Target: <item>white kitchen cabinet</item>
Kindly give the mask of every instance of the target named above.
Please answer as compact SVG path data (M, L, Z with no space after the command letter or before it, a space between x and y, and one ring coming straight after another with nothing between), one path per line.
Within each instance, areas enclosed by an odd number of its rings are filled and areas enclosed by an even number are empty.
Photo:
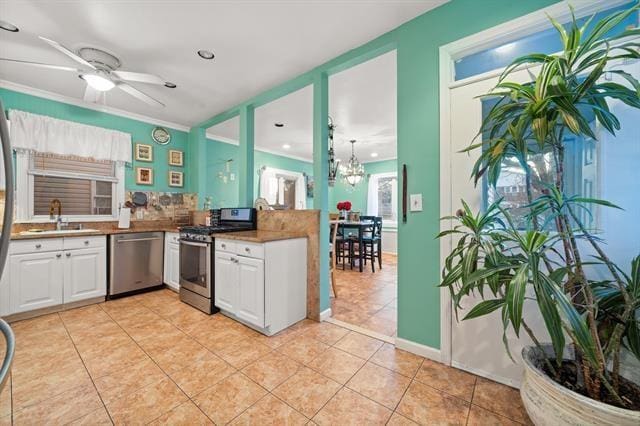
M228 315L246 324L267 335L272 335L305 318L307 313L307 241L305 237L267 242L261 244L221 239L216 239L216 249L214 257L214 283L215 305Z
M11 314L34 310L62 304L64 280L62 251L14 255L10 256Z
M180 274L179 267L180 269L179 240L179 233L167 232L165 236L164 265L163 279L165 284L176 290L178 290L180 286Z
M6 294L7 287L10 300L8 304L0 304L2 315L16 314L44 308L65 305L106 296L106 236L92 236L90 237L73 237L12 241L9 247L8 263L0 283L0 294Z
M106 283L106 248L90 248L65 251L64 258L64 303L69 303L96 297L104 296L106 292L106 288L104 283Z

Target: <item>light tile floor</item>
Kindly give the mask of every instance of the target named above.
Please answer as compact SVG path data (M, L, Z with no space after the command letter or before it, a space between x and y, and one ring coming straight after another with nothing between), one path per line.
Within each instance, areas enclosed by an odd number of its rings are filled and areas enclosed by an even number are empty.
M337 266L335 276L338 297L331 297L332 318L367 329L388 336L395 336L397 328L397 256L383 253L381 270L376 262L376 272L372 272L369 262L363 266L362 274L356 266L352 269L348 266L343 270L341 265Z
M14 323L17 340L16 356L10 380L0 396L0 424L75 424L79 425L138 424L170 425L183 424L316 424L320 425L409 424L461 424L478 425L528 423L516 390L396 349L391 345L331 324L305 320L273 337L266 337L222 315L207 316L180 302L174 292L162 290L154 292Z

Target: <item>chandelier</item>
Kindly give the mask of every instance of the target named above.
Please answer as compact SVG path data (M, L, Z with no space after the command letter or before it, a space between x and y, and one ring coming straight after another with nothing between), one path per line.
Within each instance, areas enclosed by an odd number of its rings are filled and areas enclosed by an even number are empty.
M334 134L335 126L331 117L329 115L328 128L329 143L328 158L329 165L328 170L328 183L330 187L333 187L335 183L339 168L340 161L335 161L334 140Z
M354 146L357 140L351 140L352 153L347 165L341 168L341 174L343 179L350 185L354 187L362 180L365 175L364 167L359 161L355 155Z

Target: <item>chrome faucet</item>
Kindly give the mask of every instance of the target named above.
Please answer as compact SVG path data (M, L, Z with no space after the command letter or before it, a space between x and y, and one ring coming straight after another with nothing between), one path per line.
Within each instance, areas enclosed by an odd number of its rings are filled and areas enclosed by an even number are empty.
M61 215L62 211L62 205L59 199L55 199L51 200L50 205L49 211L50 219L53 220L54 218L54 211L57 207L56 231L57 230L61 230L62 224L62 219Z

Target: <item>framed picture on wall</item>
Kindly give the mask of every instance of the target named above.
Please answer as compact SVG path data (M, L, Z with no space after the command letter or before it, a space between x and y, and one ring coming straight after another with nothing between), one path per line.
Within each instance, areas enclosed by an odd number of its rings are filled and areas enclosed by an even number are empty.
M183 166L183 151L177 150L169 150L169 165L174 166Z
M183 187L183 172L175 171L169 171L169 183L168 181L169 186L174 187Z
M153 185L153 169L146 167L136 167L136 184L143 185Z
M139 161L152 162L153 160L153 146L148 144L144 144L136 143L135 146L135 160Z

